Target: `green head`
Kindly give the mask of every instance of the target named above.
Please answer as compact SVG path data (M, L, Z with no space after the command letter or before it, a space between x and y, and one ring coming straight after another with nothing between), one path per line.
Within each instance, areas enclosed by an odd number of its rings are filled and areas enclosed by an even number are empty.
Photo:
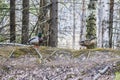
M42 38L40 37L42 37L42 33L38 33L38 37Z

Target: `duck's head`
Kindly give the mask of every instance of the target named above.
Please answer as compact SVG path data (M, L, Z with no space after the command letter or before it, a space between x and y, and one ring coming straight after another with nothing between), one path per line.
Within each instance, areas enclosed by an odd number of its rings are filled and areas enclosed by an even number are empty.
M42 37L42 33L38 33L38 37L41 38Z

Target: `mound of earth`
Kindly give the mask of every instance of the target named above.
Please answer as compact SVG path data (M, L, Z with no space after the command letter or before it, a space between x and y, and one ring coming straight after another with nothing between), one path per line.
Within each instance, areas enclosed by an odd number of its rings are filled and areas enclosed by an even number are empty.
M0 47L0 80L114 80L116 75L115 74L116 72L120 70L120 57L119 55L120 51L107 49L102 49L86 50L88 49L82 50L77 50L79 51L64 49L54 48L46 47L42 47L39 49L41 54L43 55L43 59L40 59L35 51L32 47L19 47L8 46L4 47ZM11 53L13 53L13 54L10 59L9 56Z

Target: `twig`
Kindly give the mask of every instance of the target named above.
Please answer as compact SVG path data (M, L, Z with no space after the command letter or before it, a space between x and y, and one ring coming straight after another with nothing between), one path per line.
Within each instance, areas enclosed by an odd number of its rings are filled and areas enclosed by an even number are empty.
M51 56L46 57L44 60L45 63L45 59L46 60L56 53L58 50L58 49L54 51L49 55Z
M38 49L33 47L38 54L40 59L42 59L42 56L39 50Z
M88 59L90 56L90 51L89 51L86 59Z
M13 54L15 50L13 49L9 56L10 59Z
M0 45L2 45L9 46L7 45L14 46L27 46L27 45L16 43L0 43Z
M2 62L4 63L9 60L9 57L10 59L13 54L15 50L13 49L10 54L8 58L4 61Z
M108 66L106 66L103 70L99 70L99 73L98 74L94 76L93 80L98 80L99 77L107 71L110 67Z
M52 52L50 56L48 57L50 57L55 54L58 50L54 50L56 51Z
M94 80L96 80L102 75L99 73L96 75L95 76L93 79Z
M103 70L99 70L99 72L100 74L104 74L109 68L109 66L106 66Z

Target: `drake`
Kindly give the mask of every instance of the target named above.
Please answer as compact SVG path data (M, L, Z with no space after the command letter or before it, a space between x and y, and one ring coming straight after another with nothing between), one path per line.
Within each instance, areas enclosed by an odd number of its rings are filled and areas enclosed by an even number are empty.
M36 51L41 59L42 59L42 56L39 51L39 46L43 41L42 33L38 33L38 35L28 40L28 43L34 45L34 47L33 47Z
M88 49L92 49L95 48L97 42L97 38L95 37L92 38L88 40L81 41L78 43L82 46L84 46Z
M38 33L38 35L30 39L29 39L28 43L34 45L36 47L38 47L43 41L42 33Z

